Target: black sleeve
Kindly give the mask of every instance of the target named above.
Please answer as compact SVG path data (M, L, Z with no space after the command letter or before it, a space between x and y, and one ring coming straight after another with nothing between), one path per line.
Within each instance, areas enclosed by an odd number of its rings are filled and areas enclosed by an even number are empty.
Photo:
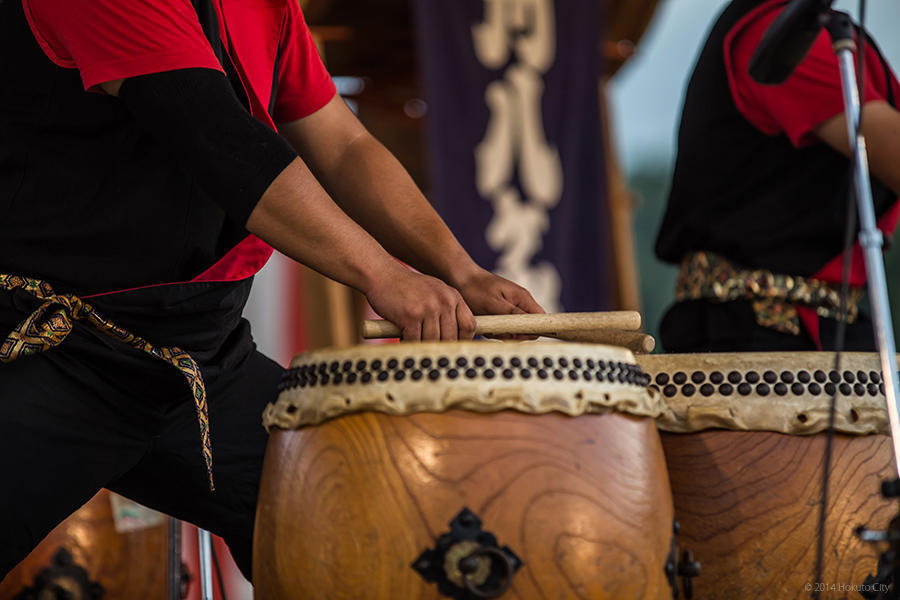
M271 183L297 155L287 142L276 132L251 116L239 101L225 75L213 69L191 68L127 78L121 87L119 96L141 125L168 151L179 166L194 179L203 190L222 207L230 219L243 226L260 198Z

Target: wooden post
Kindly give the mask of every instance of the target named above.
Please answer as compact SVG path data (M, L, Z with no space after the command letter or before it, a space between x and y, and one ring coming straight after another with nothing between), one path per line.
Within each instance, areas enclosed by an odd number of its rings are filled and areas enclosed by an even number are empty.
M612 245L612 262L616 307L623 310L640 310L641 306L638 282L638 269L634 246L632 197L620 167L609 116L606 94L606 83L601 83L599 91L604 135L604 147L607 169L607 181L609 216L608 230Z
M309 350L331 347L338 348L353 346L359 342L358 327L360 317L355 307L352 290L344 285L329 279L306 267L301 267L306 325Z

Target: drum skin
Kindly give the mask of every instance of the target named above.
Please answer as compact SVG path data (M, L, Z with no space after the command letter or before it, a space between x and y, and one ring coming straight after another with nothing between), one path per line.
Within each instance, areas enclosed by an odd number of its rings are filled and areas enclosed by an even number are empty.
M689 550L702 565L702 574L693 581L696 598L711 599L758 598L809 598L814 581L823 459L826 434L803 436L769 432L729 431L706 431L692 434L661 433L680 528L679 541L681 548ZM891 441L887 435L856 436L837 434L834 440L826 530L823 598L857 598L859 594L847 590L849 585L861 586L869 574L874 574L881 547L861 542L854 532L860 524L872 529L884 529L897 512L897 505L880 497L880 481L895 476Z
M434 584L426 582L410 565L443 534L460 510L468 506L482 521L482 527L525 562L501 598L519 599L552 598L616 599L673 597L663 570L672 538L672 508L667 473L654 420L616 413L570 417L556 413L532 415L511 411L488 414L451 410L444 412L394 416L371 412L345 415L314 427L272 431L265 461L256 523L253 570L257 599L385 600L442 598Z
M126 598L136 600L157 600L165 597L167 586L167 564L168 534L166 524L122 534L116 532L108 491L102 489L89 502L60 524L0 583L0 599L14 598L25 589L35 586L35 579L43 569L52 565L54 555L60 547L65 548L71 555L75 563L85 569L91 582L98 582L104 590L103 598ZM91 598L79 589L70 587L64 580L59 584L69 591L73 600L87 600ZM50 597L45 590L39 598Z

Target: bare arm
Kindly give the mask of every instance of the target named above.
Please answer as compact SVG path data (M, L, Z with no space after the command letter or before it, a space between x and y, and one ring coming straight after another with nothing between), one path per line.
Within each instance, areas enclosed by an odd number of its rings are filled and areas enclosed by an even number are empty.
M329 276L364 292L372 288L380 274L393 273L396 263L375 240L345 214L328 196L299 157L291 163L271 184L251 214L246 226L249 231L256 234L289 256Z
M394 322L401 328L405 340L424 340L472 338L476 322L458 291L434 278L416 274L399 264L364 230L335 205L299 157L289 165L271 184L251 214L245 227L292 258L363 292L375 310L385 318Z
M863 134L865 138L870 170L872 174L900 196L900 113L884 101L875 101L864 104L862 115ZM824 142L846 155L851 156L846 129L846 119L842 113L826 121L816 128L816 133Z
M487 272L473 261L430 205L396 158L368 133L339 97L335 97L329 104L314 114L294 122L279 125L279 131L307 162L315 175L345 212L370 233L392 254L419 270L439 278L461 291L463 296L475 313L543 312L540 307L523 288Z

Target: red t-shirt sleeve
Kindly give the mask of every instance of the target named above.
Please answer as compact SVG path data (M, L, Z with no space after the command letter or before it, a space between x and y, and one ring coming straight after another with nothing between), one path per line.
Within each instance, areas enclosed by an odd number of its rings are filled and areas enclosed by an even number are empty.
M49 58L59 66L79 69L85 89L89 89L103 82L170 70L189 68L208 68L222 71L221 67L203 32L190 0L23 0L25 13L35 38Z
M288 0L285 27L279 66L279 83L273 115L274 122L284 123L299 119L314 113L330 101L336 93L336 88L322 61L296 0Z
M748 72L749 62L764 34L786 3L782 1L771 1L753 10L736 25L726 38L723 51L732 95L739 110L759 130L769 135L786 134L795 146L800 147L820 141L814 132L819 125L844 111L838 62L827 31L823 29L806 57L785 82L779 85L763 85L753 81ZM872 77L866 77L864 101L884 100L884 96L875 88Z

